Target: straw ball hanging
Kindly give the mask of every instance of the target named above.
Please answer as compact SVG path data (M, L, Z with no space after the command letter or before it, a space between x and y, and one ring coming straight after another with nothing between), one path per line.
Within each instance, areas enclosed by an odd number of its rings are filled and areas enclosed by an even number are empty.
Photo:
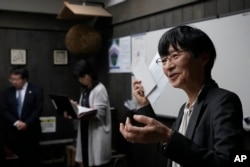
M101 47L102 43L102 39L100 33L93 27L86 25L82 24L80 25L76 25L70 28L66 35L66 41L65 39L66 46L69 51L70 52L77 55L90 55L98 53Z

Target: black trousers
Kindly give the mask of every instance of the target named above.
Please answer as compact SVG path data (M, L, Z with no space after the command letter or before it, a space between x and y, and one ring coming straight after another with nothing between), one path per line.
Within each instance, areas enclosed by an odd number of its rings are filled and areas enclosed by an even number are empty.
M39 135L36 135L35 131L34 133L17 132L16 134L15 132L15 138L12 137L14 136L5 136L5 142L8 147L19 157L20 164L21 166L30 167L39 167L40 165L40 158L39 139Z
M88 121L82 120L81 121L81 137L82 153L82 158L84 167L88 167L89 166L88 163Z
M0 166L2 167L3 166L4 167L6 162L5 159L4 143L4 142L2 134L0 134Z

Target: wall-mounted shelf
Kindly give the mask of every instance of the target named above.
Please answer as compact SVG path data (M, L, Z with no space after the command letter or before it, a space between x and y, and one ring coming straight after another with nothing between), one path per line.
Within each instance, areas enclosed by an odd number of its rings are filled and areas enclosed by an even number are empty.
M83 20L88 19L92 17L111 17L113 16L100 5L92 4L81 4L83 5L77 4L71 4L68 2L64 2L64 6L62 10L58 15L57 17L58 19L71 20Z

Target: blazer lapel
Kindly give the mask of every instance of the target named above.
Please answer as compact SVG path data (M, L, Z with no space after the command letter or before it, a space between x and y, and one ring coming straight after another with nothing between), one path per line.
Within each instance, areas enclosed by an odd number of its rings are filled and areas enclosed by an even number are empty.
M206 97L208 91L213 87L218 87L214 80L210 79L205 83L204 87L197 100L197 102L194 106L194 108L191 116L189 122L186 133L186 135L184 135L190 139L193 137L194 131L196 126L199 121L200 115L201 115L203 111L202 112L202 107Z
M16 90L15 89L11 89L10 96L13 101L15 101L16 105L17 104L16 95Z
M181 108L179 112L179 114L173 126L173 130L178 131L181 123L184 112L185 103Z
M25 94L23 104L23 108L22 106L23 109L28 105L27 102L29 101L30 95L32 92L31 87L30 89L30 84L28 84ZM23 111L24 111L25 110L23 110Z
M201 114L202 110L201 110L203 103L203 101L201 101L198 105L197 102L194 106L194 108L192 112L192 114L189 121L187 129L185 136L190 139L192 138L197 122L198 124L199 115Z
M11 88L9 95L10 98L13 104L16 106L16 110L12 111L13 113L14 111L15 116L18 118L17 104L16 93L16 89L15 88Z

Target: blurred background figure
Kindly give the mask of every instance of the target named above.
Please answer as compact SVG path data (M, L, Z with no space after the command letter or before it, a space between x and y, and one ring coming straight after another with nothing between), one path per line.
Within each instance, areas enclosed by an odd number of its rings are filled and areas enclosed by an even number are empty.
M99 83L98 77L92 65L88 61L84 60L81 60L75 64L74 69L74 74L77 79L81 85L81 93L79 103L79 105L86 107L92 108L97 110L96 115L92 116L79 120L79 123L77 135L76 156L75 161L83 163L84 167L93 166L105 167L108 166L111 159L112 150L111 147L111 116L109 98L105 87L100 81ZM64 111L64 115L66 118L73 119L70 117Z
M32 84L28 81L29 77L29 73L27 67L16 66L10 69L9 76L9 80L11 84L9 88L4 91L1 103L1 114L3 115L4 123L4 137L6 145L19 157L21 165L27 167L32 167L39 166L40 161L39 156L39 140L41 133L40 121L39 118L43 109L43 90L39 87Z

